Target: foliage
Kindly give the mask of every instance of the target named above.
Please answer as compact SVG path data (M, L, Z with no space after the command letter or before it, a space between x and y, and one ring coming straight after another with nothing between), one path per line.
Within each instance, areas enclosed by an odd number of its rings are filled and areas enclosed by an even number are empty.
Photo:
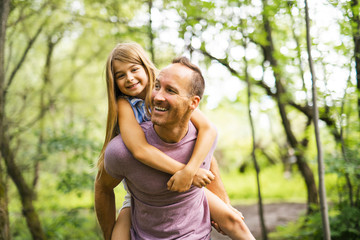
M294 223L290 223L285 226L279 226L276 232L270 234L270 239L287 240L315 240L323 238L322 230L321 217L319 212L308 216L304 216ZM359 208L355 207L345 206L346 207L336 210L332 210L330 213L330 217L331 239L338 240L347 239L351 240L355 240L360 238L360 233L359 229L360 225L360 212Z
M254 167L250 163L250 132L247 117L244 55L247 59L249 77L253 85L251 110L254 117L263 196L266 201L306 201L306 189L303 179L294 164L294 149L289 146L273 94L277 91L274 74L281 73L286 92L281 99L286 102L286 111L296 139L309 143L300 148L313 171L316 172L316 156L312 125L307 126L311 83L307 63L305 40L303 1L273 1L225 0L216 1L172 0L154 1L151 11L153 43L150 36L148 1L86 0L66 1L50 0L13 0L7 25L4 61L7 81L14 74L6 94L6 132L11 138L11 145L18 165L28 185L34 189L34 201L48 239L101 239L93 210L93 182L96 172L95 166L104 138L106 114L106 99L104 68L107 56L117 42L136 41L148 50L154 44L156 64L159 68L168 64L175 55L187 55L202 68L207 84L202 109L219 130L219 140L216 155L222 169L222 177L233 203L256 202ZM359 118L356 112L358 96L353 58L353 34L356 28L354 14L358 13L356 6L351 8L351 1L311 1L313 53L318 77L318 96L327 173L326 182L329 199L332 203L331 216L332 239L352 239L359 238L359 189ZM321 216L314 214L278 230L273 236L278 239L321 239ZM31 239L23 217L20 199L16 186L9 180L8 194L12 239ZM264 29L264 17L269 19L274 41L274 55L279 65L272 68L263 47L268 44L268 34ZM116 194L122 198L124 193L121 188ZM247 49L242 45L247 42Z
M87 239L91 240L102 239L101 234L97 226L96 220L91 209L78 209L74 208L69 210L63 209L52 212L42 212L42 217L47 238L50 239L62 240L73 239ZM26 225L24 221L20 218L16 218L16 221L13 222L12 235L14 240L28 240L32 239L29 235L28 231L26 231Z
M338 214L331 218L332 239L336 240L347 239L352 240L359 239L360 237L360 212L359 208L355 207L346 206L343 208L339 209L339 214Z

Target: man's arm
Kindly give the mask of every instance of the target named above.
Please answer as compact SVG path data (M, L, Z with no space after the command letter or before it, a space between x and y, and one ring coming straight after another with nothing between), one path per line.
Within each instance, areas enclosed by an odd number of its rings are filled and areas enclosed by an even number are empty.
M95 182L95 209L98 221L104 236L104 240L110 240L113 228L115 223L116 217L116 211L114 189L121 181L112 177L103 169L98 172Z
M220 173L217 161L214 157L215 156L212 156L210 168L210 170L215 176L215 180L213 180L208 186L207 184L207 189L209 190L217 196L222 200L235 212L240 215L243 220L244 218L241 212L240 212L231 205L229 196L228 195L226 191L223 183L220 176Z
M230 200L228 196L223 183L221 179L218 165L217 160L212 156L210 168L210 171L215 175L215 179L209 184L206 187L212 192L225 202L225 203L229 205L230 204Z

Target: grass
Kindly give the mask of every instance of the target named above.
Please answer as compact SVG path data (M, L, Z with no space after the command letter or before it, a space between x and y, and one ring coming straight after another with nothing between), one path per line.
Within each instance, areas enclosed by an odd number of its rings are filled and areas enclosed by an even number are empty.
M285 178L283 172L282 165L274 165L263 169L260 173L260 180L261 192L264 202L264 203L285 202L299 202L306 203L307 195L305 183L299 172L295 170L290 178ZM252 204L257 202L257 193L256 174L255 170L250 170L244 173L240 173L236 170L226 173L221 173L222 179L228 194L233 204ZM330 200L336 197L334 189L336 186L337 177L334 175L328 173L325 177L326 186L329 200ZM316 171L314 169L315 180L317 181Z

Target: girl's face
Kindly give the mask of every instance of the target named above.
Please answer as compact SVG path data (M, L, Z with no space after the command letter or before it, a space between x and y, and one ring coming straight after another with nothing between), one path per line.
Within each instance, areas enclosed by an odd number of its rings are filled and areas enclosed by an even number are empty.
M122 93L128 96L136 97L138 98L145 99L146 95L146 91L148 83L148 77L142 65L132 64L134 63L128 63L122 62L118 60L114 60L113 63L114 81L115 79L116 84Z

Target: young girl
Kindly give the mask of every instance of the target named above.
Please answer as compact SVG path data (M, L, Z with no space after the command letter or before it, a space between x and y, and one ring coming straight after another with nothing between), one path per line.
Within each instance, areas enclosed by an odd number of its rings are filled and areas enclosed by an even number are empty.
M181 164L147 143L145 136L139 124L143 121L149 120L150 115L149 110L151 93L157 70L147 57L144 50L137 43L123 43L116 46L111 53L108 58L106 66L106 74L108 97L108 115L105 140L98 164L100 171L103 170L104 153L107 145L113 137L120 133L125 144L134 157L143 163L153 168L173 175L170 179L167 185L169 190L181 192L188 190L192 184L198 187L206 186L214 179L214 175L209 171L199 167L208 153L216 137L216 131L212 127L208 120L203 116L199 110L194 111L191 119L198 131L198 136L192 156L187 165ZM238 213L234 211L227 205L210 191L205 191L207 196L210 208L211 216L214 220L224 232L235 239L251 239L252 236ZM120 212L112 234L112 239L130 239L130 232L131 222L129 197L128 194ZM124 186L126 190L125 182Z

